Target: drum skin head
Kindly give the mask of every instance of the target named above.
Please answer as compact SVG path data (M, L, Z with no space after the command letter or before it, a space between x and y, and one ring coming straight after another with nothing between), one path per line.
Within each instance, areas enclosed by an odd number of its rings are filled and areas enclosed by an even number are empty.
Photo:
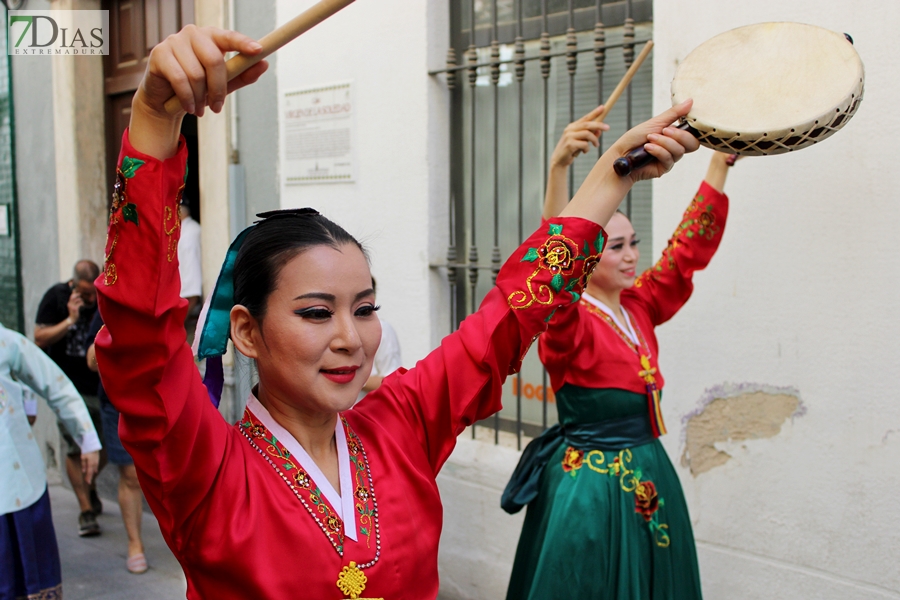
M673 105L693 97L694 103L685 120L698 131L701 144L720 151L744 155L763 155L783 153L810 146L830 136L846 124L856 111L862 98L864 85L864 68L856 50L843 34L810 25L786 22L775 22L745 26L721 34L705 42L692 51L677 68L671 87Z

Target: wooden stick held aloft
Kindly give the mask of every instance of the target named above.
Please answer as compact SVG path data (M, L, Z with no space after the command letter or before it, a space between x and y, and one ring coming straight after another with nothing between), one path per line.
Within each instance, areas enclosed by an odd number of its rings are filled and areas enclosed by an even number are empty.
M604 120L614 106L633 78L649 54L654 44L652 40L648 40L644 47L636 59L632 64L604 104L604 108L593 121L600 122Z
M238 54L226 62L227 80L230 81L285 45L355 1L356 0L321 0L293 19L274 30L259 40L263 48L261 52L253 56ZM173 115L183 110L178 97L174 96L165 103L165 108L168 113Z

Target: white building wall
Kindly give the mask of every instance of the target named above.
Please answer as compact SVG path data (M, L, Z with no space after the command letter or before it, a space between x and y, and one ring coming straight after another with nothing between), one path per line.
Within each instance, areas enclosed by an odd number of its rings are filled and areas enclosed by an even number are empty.
M689 9L679 2L655 1L654 89L657 112L670 105L668 90L676 65L697 45L720 32L746 24L767 21L800 21L852 34L867 71L864 101L850 124L822 144L792 155L745 159L733 169L726 187L731 200L729 221L720 250L710 267L696 277L696 294L675 320L659 329L661 368L666 375L665 414L670 432L664 442L675 463L682 453L683 417L697 408L706 391L725 382L796 388L807 412L788 421L775 437L719 445L732 459L696 477L679 467L695 526L707 598L900 598L900 567L893 528L900 523L900 506L892 500L900 491L900 404L896 403L893 379L898 375L900 322L896 316L900 271L890 244L900 223L891 146L899 124L896 103L900 86L890 32L900 26L900 3L868 1L852 3L816 0L732 2L693 0ZM690 157L654 186L654 251L663 247L705 170L708 151Z
M788 156L743 160L731 174L727 189L733 205L721 249L710 268L696 277L697 289L686 309L659 330L661 362L667 380L664 409L670 432L664 442L681 476L694 521L706 599L807 598L900 598L900 577L893 531L899 520L900 408L892 393L900 359L900 322L894 313L900 288L900 268L893 259L892 242L900 224L900 209L893 187L893 136L900 118L893 106L900 90L892 34L900 23L900 2L813 0L733 2L694 0L655 3L654 101L658 111L669 105L668 87L677 62L699 43L729 28L760 21L797 20L851 33L868 71L865 100L850 125L823 144ZM407 367L433 347L446 325L443 281L428 268L429 261L441 261L446 243L447 159L447 106L442 84L426 72L443 64L448 30L446 1L385 0L355 3L280 52L277 68L278 91L350 79L356 84L358 162L357 183L281 187L281 206L316 206L369 245L383 313L399 332ZM445 531L441 549L442 598L502 598L522 519L499 511L499 494L518 457L515 452L464 439L439 478L445 505ZM685 417L701 408L708 391L726 384L749 384L753 389L794 388L806 409L770 437L717 444L731 459L694 477L680 462ZM689 157L654 188L654 254L662 248L705 172L708 150ZM312 4L311 0L277 0L277 21L281 24Z
M401 343L404 363L407 367L426 354L439 339L432 333L433 321L446 293L441 278L429 269L429 258L441 258L446 248L448 176L447 161L448 108L444 88L426 73L443 63L449 31L447 6L444 1L406 0L356 2L280 51L277 68L279 94L302 87L353 80L356 107L355 130L357 169L355 182L317 185L281 185L281 207L312 206L342 225L369 249L374 277L378 280L379 315L394 325ZM310 0L277 0L277 20L280 25L313 4Z
M14 115L17 200L19 204L18 216L20 255L23 272L23 307L26 335L33 340L34 321L40 301L51 286L69 279L74 262L66 260L67 267L60 265L58 230L57 183L59 179L56 168L55 127L54 120L57 102L48 101L54 96L53 61L40 56L16 56L10 58ZM49 10L52 6L48 0L38 0L29 3L30 10ZM35 97L47 100L36 102Z

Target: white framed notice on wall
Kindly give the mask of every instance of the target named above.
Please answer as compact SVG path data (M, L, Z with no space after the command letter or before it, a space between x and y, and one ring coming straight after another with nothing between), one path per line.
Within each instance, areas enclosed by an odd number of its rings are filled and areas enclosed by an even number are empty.
M9 204L0 204L0 236L10 236L9 219Z
M347 81L303 88L284 92L281 104L281 136L282 153L281 160L283 181L286 185L354 182L356 161L354 131L354 103L352 82Z

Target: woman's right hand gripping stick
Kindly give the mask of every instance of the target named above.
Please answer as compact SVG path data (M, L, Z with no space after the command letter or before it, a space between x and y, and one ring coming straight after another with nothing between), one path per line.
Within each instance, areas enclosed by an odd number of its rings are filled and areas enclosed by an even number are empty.
M162 160L173 156L177 149L183 115L190 112L201 118L207 106L215 113L221 112L228 93L255 82L268 69L267 61L261 61L231 81L227 81L225 54L234 51L249 55L259 54L263 47L255 40L237 32L208 27L200 28L189 24L178 33L169 36L151 51L147 69L132 102L132 111L129 129L129 139L133 147L141 152ZM163 105L173 96L177 96L184 112L169 116Z

